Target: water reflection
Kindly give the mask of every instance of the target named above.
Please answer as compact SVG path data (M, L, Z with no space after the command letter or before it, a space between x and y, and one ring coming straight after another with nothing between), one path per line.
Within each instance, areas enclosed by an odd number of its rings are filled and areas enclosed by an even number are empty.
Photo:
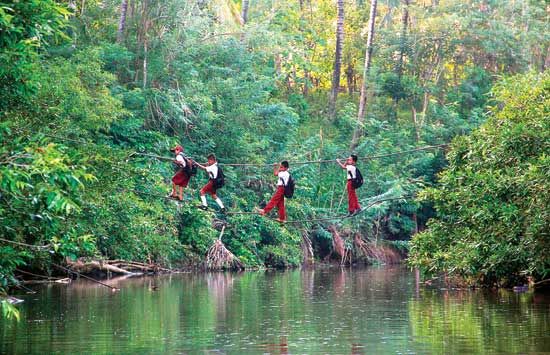
M529 353L543 351L550 351L550 309L548 297L531 292L519 294L503 290L497 291L481 291L477 292L463 291L452 291L446 290L439 292L423 290L420 299L411 299L408 306L411 325L414 337L428 348L432 348L438 344L445 344L445 351L450 353L471 352L481 353L487 350L499 353ZM446 341L451 338L455 341Z
M54 352L133 353L242 352L284 354L309 353L367 354L392 352L407 353L538 352L550 350L550 301L548 296L530 293L464 291L442 290L436 287L429 288L419 285L414 273L400 267L359 269L309 269L278 272L223 273L170 275L152 278L136 278L109 280L110 284L122 288L118 293L84 280L68 285L52 285L41 288L36 295L22 295L26 302L21 306L22 319L20 323L0 321L0 353L50 353Z

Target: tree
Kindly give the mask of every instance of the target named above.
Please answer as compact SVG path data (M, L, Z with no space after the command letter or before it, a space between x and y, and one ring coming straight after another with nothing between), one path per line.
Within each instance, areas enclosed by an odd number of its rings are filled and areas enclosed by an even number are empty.
M418 234L412 240L410 263L427 272L444 272L451 277L456 277L470 284L511 286L550 277L550 259L547 254L550 249L549 224L550 187L549 182L550 160L547 154L550 148L550 122L547 118L550 105L550 71L541 74L535 73L515 76L505 80L493 90L495 102L491 118L470 136L455 139L448 154L449 166L440 176L437 187L427 189L423 194L424 199L434 202L438 215L429 222L427 231Z
M123 0L121 1L120 10L120 16L118 29L117 34L117 41L118 43L122 43L124 38L124 33L126 25L126 17L128 6L128 1L130 0Z
M334 60L331 90L329 100L329 114L332 119L334 119L336 114L336 104L338 93L340 86L340 82L342 59L342 52L344 37L344 0L337 0L337 17L336 40L335 55Z
M36 60L42 47L49 41L54 42L68 38L62 30L68 25L69 10L62 5L52 0L41 0L31 2L19 1L9 2L8 4L0 3L0 96L2 100L0 111L14 105L26 102L29 97L36 89L37 83L34 79L37 71Z
M357 146L359 138L361 134L366 111L368 88L368 82L372 58L372 54L373 50L372 46L373 42L375 26L375 22L377 7L377 0L371 0L370 15L369 14L368 32L363 74L363 80L361 85L359 107L357 117L357 125L353 133L353 134L350 146L350 150L353 151Z
M244 26L248 21L248 20L249 0L242 0L242 10L241 12L242 22Z
M403 9L401 30L399 52L398 61L396 69L397 74L398 78L398 83L401 84L401 80L403 71L403 63L404 53L406 49L407 39L407 28L409 20L409 13L408 9L410 0L403 0L403 5L404 3ZM395 100L398 101L398 99Z

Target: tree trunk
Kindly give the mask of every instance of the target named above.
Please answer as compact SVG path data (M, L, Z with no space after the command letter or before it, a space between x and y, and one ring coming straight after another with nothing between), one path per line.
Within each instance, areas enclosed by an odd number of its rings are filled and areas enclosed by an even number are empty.
M147 38L145 38L144 40L143 49L144 47L143 68L143 89L146 89L147 85L148 68L147 64L148 48Z
M243 25L245 25L247 23L248 19L249 1L250 0L242 0L242 10L241 14L242 20Z
M308 96L309 92L309 83L310 79L309 76L309 72L306 68L304 71L304 79L303 88L302 92L304 97Z
M412 112L412 117L415 130L415 137L417 144L421 139L421 132L426 119L427 112L429 101L430 96L427 90L425 90L423 96L422 110L419 116L413 103L411 108Z
M142 4L141 24L143 33L142 32L143 58L142 69L143 75L143 79L142 83L144 90L147 86L148 66L148 33L149 21L148 6L149 0L144 0Z
M354 70L353 66L352 61L350 61L347 66L347 68L345 72L346 75L348 92L350 96L353 94L354 84Z
M331 91L329 99L329 112L331 119L334 119L336 115L336 102L339 89L340 76L341 72L342 54L342 50L344 38L344 0L337 0L337 19L336 40L336 44L334 64L332 83Z
M400 38L400 48L397 66L396 71L398 78L399 84L402 76L403 66L403 62L405 47L406 47L407 37L406 39L407 34L408 20L409 14L408 9L410 0L404 0L404 5L402 17L402 26Z
M120 16L118 29L117 36L117 43L122 43L124 39L124 32L126 25L126 18L128 6L128 0L122 0L120 8Z
M364 121L366 109L368 85L367 83L369 75L371 63L371 59L373 50L372 46L374 35L377 4L377 0L371 0L370 14L369 19L369 28L367 40L367 45L365 55L365 60L363 74L363 80L360 91L360 99L357 120L357 126L354 131L350 147L350 150L353 151L357 147L358 141L362 131L362 126Z
M304 97L308 95L309 93L309 84L310 80L309 73L307 66L303 68L304 74L303 81L303 85L302 92ZM300 22L299 29L301 33L304 33L304 22L307 22L306 17L304 0L300 0L299 4L300 6ZM307 41L306 44L307 48L311 48L311 42ZM313 48L313 53L315 53L315 45L313 45L312 50ZM307 54L303 57L307 60Z
M275 63L275 71L277 75L277 76L281 75L282 69L282 55L280 54L276 54L275 57L274 61Z

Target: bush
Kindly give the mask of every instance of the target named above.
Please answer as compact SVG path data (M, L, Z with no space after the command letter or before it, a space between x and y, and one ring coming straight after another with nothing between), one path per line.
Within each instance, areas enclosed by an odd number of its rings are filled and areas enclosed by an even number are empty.
M438 216L430 221L428 230L415 236L411 243L410 263L428 272L444 272L464 279L471 284L508 286L526 282L530 277L534 280L547 278L550 274L550 238L549 234L550 176L550 123L548 119L550 111L550 70L542 74L531 74L509 78L496 87L493 92L494 100L493 114L486 124L469 136L456 138L448 155L449 166L439 177L439 187L424 190L423 199L434 201Z

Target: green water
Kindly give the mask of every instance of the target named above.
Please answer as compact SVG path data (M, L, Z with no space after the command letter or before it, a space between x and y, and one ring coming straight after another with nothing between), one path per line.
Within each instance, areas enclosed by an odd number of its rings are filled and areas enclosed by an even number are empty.
M48 354L53 353L79 354L84 353L132 354L149 353L291 353L370 354L393 353L519 353L550 352L550 295L529 292L520 294L508 291L472 291L446 290L436 286L417 286L414 273L402 268L374 268L355 270L296 270L280 272L263 272L168 275L109 281L121 288L117 293L87 281L78 281L68 285L53 285L37 288L38 294L18 296L26 301L20 305L21 322L0 320L0 353Z

